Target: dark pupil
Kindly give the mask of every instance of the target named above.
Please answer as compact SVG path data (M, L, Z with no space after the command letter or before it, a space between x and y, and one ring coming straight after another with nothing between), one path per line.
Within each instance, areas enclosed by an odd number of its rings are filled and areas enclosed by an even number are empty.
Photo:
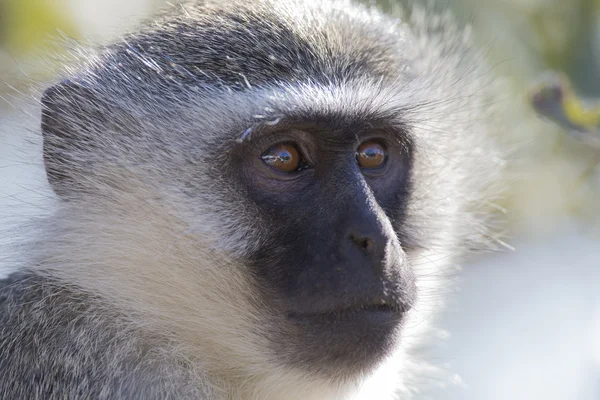
M296 170L300 167L300 156L298 150L293 145L287 144L275 146L262 155L262 160L267 164L274 168L284 172L292 172Z
M359 147L357 156L357 160L360 166L363 168L371 169L380 167L385 161L385 150L382 145L375 143L369 142L371 143L366 143Z
M289 151L285 150L281 150L279 154L276 154L276 157L279 158L280 162L285 163L287 163L291 161L292 157L291 153Z
M368 158L372 158L378 156L380 153L378 148L377 150L374 148L367 148L364 152L365 156Z

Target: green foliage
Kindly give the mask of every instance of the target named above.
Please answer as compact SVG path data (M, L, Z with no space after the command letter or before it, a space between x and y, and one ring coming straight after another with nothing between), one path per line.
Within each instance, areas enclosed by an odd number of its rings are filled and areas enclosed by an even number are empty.
M67 35L74 36L76 31L63 2L55 0L3 0L0 4L0 11L2 15L3 30L2 35L2 46L13 55L23 54L42 49L48 45L51 38L57 36L62 32Z

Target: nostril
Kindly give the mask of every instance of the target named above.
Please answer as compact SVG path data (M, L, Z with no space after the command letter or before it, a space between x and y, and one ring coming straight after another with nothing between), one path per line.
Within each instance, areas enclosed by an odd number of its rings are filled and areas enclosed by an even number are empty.
M354 243L362 250L368 252L372 251L373 250L375 246L375 241L368 237L359 237L359 236L354 234L354 233L349 234L349 239Z
M373 249L374 245L374 241L368 238L365 238L360 241L360 245L362 248L363 249L367 251L371 251Z

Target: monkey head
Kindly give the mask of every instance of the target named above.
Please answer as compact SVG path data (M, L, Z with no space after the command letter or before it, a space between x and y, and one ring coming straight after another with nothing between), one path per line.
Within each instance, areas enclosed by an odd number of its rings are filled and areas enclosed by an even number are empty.
M140 32L87 57L84 67L44 93L42 122L46 175L62 202L46 246L57 249L54 256L44 260L47 269L105 300L147 330L160 333L173 340L186 359L198 359L218 379L283 380L299 376L331 381L351 381L372 371L402 343L403 327L411 314L426 310L417 302L428 282L423 269L481 240L481 218L466 210L476 204L495 167L492 155L485 148L485 96L480 95L477 56L467 57L462 35L452 31L436 35L425 28L415 29L366 8L317 2L304 4L259 2L251 7L236 2L232 5L185 3Z

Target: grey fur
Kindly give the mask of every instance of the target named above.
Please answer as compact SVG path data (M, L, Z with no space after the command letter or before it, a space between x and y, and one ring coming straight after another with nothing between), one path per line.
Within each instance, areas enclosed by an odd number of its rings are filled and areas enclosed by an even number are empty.
M160 354L165 347L164 340L143 336L132 330L120 315L113 315L95 305L93 300L81 293L73 291L63 283L58 285L50 280L37 277L15 276L2 289L2 309L0 324L3 328L0 367L3 372L0 388L3 398L20 399L56 399L161 398L210 398L210 391L197 387L191 374L183 365L179 368L161 369L163 363L176 364L167 354ZM152 343L160 344L153 348Z
M44 97L44 154L49 177L62 201L50 217L36 221L36 233L24 247L21 272L0 289L0 397L15 399L187 399L342 399L357 394L370 399L366 375L323 376L289 367L269 345L269 336L278 324L240 260L263 244L267 226L231 181L225 158L232 148L253 140L252 130L280 123L281 118L324 118L338 124L356 119L393 121L408 131L414 147L410 194L403 224L393 225L417 276L421 301L412 309L405 337L392 359L399 374L386 397L411 395L416 370L411 351L427 333L414 327L438 305L436 296L447 272L465 250L486 248L494 243L485 208L497 193L496 181L501 165L489 132L494 127L494 89L489 69L465 32L456 28L447 16L430 17L416 10L408 21L385 17L376 10L342 1L216 1L203 3L188 1L168 10L140 30L97 52L79 50L80 65L67 76L68 81L47 91ZM75 147L62 133L79 132Z

